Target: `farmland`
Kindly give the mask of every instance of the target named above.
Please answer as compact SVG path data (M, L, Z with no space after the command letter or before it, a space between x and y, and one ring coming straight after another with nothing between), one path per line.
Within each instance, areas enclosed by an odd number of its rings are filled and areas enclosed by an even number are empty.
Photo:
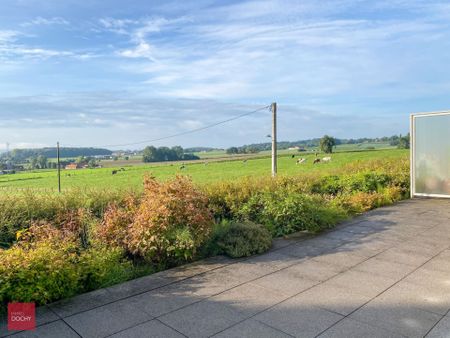
M257 154L255 158L248 158L246 162L241 159L227 160L219 158L219 160L202 160L185 163L185 168L180 170L180 163L172 163L136 164L116 163L117 167L73 170L61 170L61 182L63 189L81 188L110 189L139 189L142 185L142 178L148 173L163 181L178 174L190 175L195 183L205 184L222 180L232 180L242 177L250 176L254 177L270 175L271 161L269 154ZM343 151L332 154L332 161L329 163L311 164L316 155L309 153L296 153L294 159L288 151L280 154L278 162L278 171L280 175L293 175L304 172L325 172L330 173L348 163L378 159L407 158L408 150L388 149L380 150L351 151L347 152ZM16 174L0 176L0 189L8 190L23 189L57 189L57 179L56 170L35 170L37 171L20 172ZM307 158L306 164L296 165L296 159L301 157ZM117 174L112 175L112 170L118 170Z

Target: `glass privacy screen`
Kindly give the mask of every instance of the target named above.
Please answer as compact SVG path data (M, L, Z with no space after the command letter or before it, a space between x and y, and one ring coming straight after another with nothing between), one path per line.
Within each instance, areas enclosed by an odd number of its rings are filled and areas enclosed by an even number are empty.
M412 143L411 154L412 163L411 168L412 195L423 196L450 197L450 111L443 113L420 114L412 115L411 128Z

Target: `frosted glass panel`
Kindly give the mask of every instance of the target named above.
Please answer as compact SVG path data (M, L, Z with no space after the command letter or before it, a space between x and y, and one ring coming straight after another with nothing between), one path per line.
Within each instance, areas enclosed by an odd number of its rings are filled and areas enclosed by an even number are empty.
M414 157L415 155L415 193L424 194L431 194L450 195L450 114L445 115L439 115L417 116L414 118L415 128Z

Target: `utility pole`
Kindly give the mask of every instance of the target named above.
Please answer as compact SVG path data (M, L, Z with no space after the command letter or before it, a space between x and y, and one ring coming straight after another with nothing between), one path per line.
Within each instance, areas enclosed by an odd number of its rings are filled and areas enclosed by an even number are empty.
M277 118L277 105L275 101L271 106L272 116L272 177L275 177L277 174L277 130L276 126Z
M59 142L57 142L57 164L58 182L58 191L60 194L61 190L61 185L60 168L60 153Z

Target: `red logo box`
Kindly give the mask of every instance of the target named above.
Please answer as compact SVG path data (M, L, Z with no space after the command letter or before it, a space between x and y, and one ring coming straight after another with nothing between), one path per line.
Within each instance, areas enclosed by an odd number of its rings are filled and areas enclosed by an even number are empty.
M8 303L8 330L35 330L36 326L35 303Z

